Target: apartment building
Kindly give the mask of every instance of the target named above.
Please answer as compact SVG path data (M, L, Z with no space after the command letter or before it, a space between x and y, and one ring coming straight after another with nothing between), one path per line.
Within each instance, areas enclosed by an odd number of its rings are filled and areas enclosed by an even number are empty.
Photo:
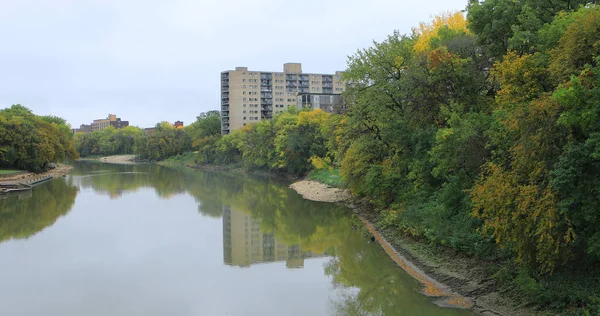
M271 118L291 106L300 107L310 104L315 109L314 97L318 96L320 106L321 97L339 96L344 91L345 86L342 80L342 71L337 71L333 74L323 74L303 73L301 63L285 63L282 72L252 71L245 67L236 67L235 70L221 71L221 128L222 134L227 134L248 124ZM330 112L332 107L318 107ZM330 98L332 105L335 101Z
M109 126L112 126L116 128L122 128L128 126L129 126L129 121L123 121L114 114L109 114L107 118L105 119L98 119L94 120L91 124L91 131L100 131L104 129Z
M83 133L87 133L91 132L91 125L89 125L81 124L79 128L77 128L71 129L73 133L74 134Z

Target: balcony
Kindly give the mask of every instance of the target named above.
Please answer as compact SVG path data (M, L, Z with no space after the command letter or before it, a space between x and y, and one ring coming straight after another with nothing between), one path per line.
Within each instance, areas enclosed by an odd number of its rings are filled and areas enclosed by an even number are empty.
M299 78L301 81L307 81L309 80L309 76L307 75L300 75Z
M272 111L273 107L272 109L272 106L262 106L261 111Z
M286 80L294 80L294 81L298 79L298 76L296 75L286 75Z
M223 87L221 88L221 92L229 92L229 87L227 86L228 87Z
M286 87L298 87L298 84L295 82L286 82Z
M298 93L310 93L310 92L309 88L300 88L298 91Z
M272 94L268 93L261 93L261 98L272 98Z
M333 77L331 76L323 76L322 79L323 82L333 82Z
M272 80L261 80L261 86L271 86L272 84Z
M229 111L222 111L221 114L222 118L228 118L229 116Z
M263 79L268 79L268 80L272 79L272 74L270 73L261 73L260 77L261 81Z
M261 103L262 105L267 104L273 104L273 101L270 99L263 99L265 98L261 99Z
M289 92L297 92L297 88L286 88L286 91Z
M333 88L333 83L327 83L323 82L322 85L323 88Z
M261 92L272 93L272 89L263 88L262 87Z
M221 111L227 111L228 113L229 110L229 106L222 106L221 109Z

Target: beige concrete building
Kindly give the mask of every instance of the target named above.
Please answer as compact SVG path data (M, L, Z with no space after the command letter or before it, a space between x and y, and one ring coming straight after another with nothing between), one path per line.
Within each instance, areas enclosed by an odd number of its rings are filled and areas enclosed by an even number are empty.
M105 119L98 119L94 120L91 124L91 131L100 131L104 129L109 126L112 126L116 128L121 128L129 126L129 122L127 121L123 121L114 114L109 114L107 118Z
M321 256L307 252L303 252L299 245L289 245L282 243L275 237L274 232L261 232L260 227L260 223L248 214L238 210L233 209L229 206L223 206L223 249L224 263L229 265L241 267L248 267L254 264L286 261L286 267L292 269L304 267L304 259Z
M248 124L257 122L264 119L269 119L291 106L296 107L312 103L300 100L302 95L339 96L344 91L345 86L342 80L342 72L338 71L333 74L321 74L303 73L301 63L285 63L282 72L252 71L245 67L236 67L235 70L223 71L221 75L221 128L223 134L227 134ZM329 109L325 106L324 110Z

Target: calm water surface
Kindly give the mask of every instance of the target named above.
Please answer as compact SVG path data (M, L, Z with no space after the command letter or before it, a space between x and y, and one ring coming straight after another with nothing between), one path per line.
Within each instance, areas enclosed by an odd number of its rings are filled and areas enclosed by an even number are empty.
M122 315L472 315L468 311L440 308L418 292L422 287L396 265L376 243L371 243L358 219L347 209L329 204L307 201L278 181L245 175L181 170L151 165L111 165L95 163L77 163L69 177L55 180L35 187L32 194L0 199L0 315L20 316Z

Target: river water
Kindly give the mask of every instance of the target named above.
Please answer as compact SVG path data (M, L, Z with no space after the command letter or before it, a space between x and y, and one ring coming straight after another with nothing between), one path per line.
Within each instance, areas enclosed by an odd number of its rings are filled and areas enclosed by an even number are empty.
M422 286L393 262L378 243L372 242L359 219L348 209L331 204L307 201L279 181L247 175L206 172L163 167L156 165L116 165L82 162L76 164L69 176L36 186L30 194L0 199L0 315L26 316L158 315L473 315L469 311L439 307L421 293Z

